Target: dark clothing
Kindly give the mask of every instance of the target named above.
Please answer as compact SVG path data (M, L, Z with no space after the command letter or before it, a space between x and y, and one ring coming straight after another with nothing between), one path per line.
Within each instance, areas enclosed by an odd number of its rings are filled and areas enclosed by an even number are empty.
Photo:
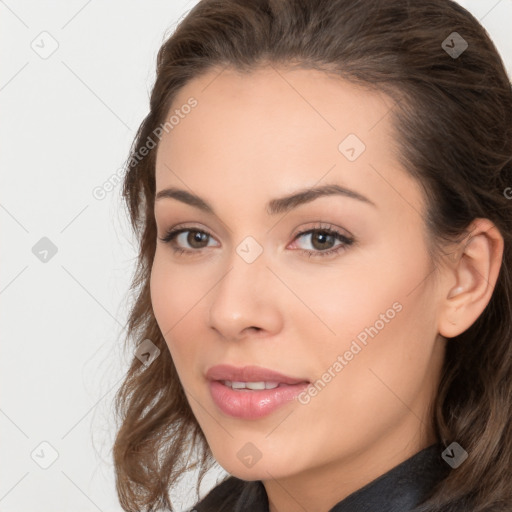
M450 467L441 457L443 448L439 443L429 446L354 492L336 504L329 512L412 512L415 507L427 499L431 493L435 484L442 480L450 471ZM212 511L219 512L269 512L268 500L265 489L261 481L246 481L230 476L210 491L208 495L196 505L193 510L200 512Z

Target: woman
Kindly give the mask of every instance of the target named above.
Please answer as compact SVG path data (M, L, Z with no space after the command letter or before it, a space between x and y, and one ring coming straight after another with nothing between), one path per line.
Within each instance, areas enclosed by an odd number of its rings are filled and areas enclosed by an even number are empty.
M188 469L199 468L197 511L500 511L512 511L512 286L510 272L512 264L512 90L502 62L484 29L468 12L450 0L202 0L188 14L160 50L149 113L139 129L128 162L123 192L140 245L128 339L135 356L115 404L121 422L114 448L118 493L124 510L173 509L168 494ZM230 475L199 500L199 487L203 475L217 461Z

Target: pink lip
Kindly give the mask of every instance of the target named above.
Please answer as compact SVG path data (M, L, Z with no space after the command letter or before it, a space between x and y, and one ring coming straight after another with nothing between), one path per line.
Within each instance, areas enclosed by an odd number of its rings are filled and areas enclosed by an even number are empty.
M275 382L291 385L300 383L309 382L306 378L294 378L266 368L254 366L237 367L224 364L211 367L206 373L206 378L210 380L217 380L215 381L226 380L240 382L256 382L260 381Z
M209 369L206 375L209 380L209 388L213 401L222 412L233 417L248 419L257 419L269 414L281 406L293 400L309 385L309 381L290 377L268 369L252 366L238 368L228 365L218 365ZM279 382L279 386L273 389L257 390L234 390L224 384L223 380L242 382L253 381Z

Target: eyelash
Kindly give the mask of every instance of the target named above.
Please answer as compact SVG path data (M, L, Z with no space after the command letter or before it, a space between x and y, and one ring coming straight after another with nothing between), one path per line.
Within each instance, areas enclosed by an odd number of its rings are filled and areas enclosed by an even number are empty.
M344 235L329 225L322 225L297 233L294 238L293 241L303 236L319 232L329 236L333 236L343 243L330 249L323 251L316 250L314 251L303 249L295 249L311 257L323 257L336 254L350 246L354 243L354 239ZM171 244L176 237L181 233L190 231L204 234L211 237L209 233L203 230L197 229L190 227L177 227L168 231L164 237L159 239L163 242L171 245L173 252L178 255L197 253L202 249L185 249L177 247Z

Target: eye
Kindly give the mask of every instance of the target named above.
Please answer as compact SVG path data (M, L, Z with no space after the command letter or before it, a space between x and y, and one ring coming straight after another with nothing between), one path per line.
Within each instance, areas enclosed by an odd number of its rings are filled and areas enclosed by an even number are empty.
M190 228L173 228L167 232L165 236L159 239L163 242L170 244L174 252L178 254L187 253L194 253L199 251L199 250L209 246L208 242L213 239L210 234L202 230ZM182 248L184 244L186 248Z
M295 236L294 241L303 238L312 249L308 249L300 248L301 252L311 257L333 255L345 249L354 243L354 239L343 234L330 226L319 226L299 233ZM335 245L337 240L339 243Z
M298 233L294 238L293 243L301 239L306 240L306 245L309 244L312 249L308 249L299 247L300 252L309 256L327 256L337 254L354 243L354 239L345 235L336 229L329 225L321 225ZM175 254L198 254L203 249L208 247L215 246L213 237L206 231L190 227L183 227L177 226L167 232L165 236L159 239L163 242L170 245Z

